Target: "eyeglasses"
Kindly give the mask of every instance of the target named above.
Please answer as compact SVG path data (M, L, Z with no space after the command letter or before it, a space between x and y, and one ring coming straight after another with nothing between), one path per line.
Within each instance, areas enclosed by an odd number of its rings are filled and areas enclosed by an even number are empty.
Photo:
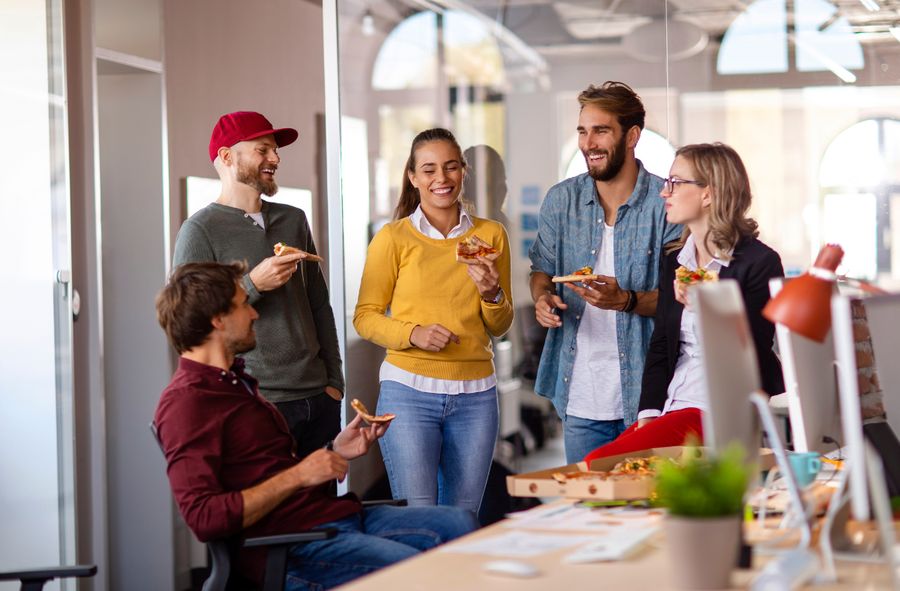
M699 181L681 179L673 177L669 177L664 180L664 188L666 192L670 193L674 192L678 185L685 184L691 184L703 187L707 185Z

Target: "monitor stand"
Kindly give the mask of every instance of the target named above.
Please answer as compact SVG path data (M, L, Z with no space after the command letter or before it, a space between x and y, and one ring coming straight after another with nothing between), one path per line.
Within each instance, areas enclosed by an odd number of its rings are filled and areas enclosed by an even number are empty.
M842 560L871 563L884 563L888 568L891 576L892 588L898 588L897 561L894 555L894 530L883 465L878 454L869 442L865 442L866 471L869 491L878 529L878 540L867 543L861 543L848 535L847 528L851 515L849 483L850 469L846 467L840 472L837 490L832 497L820 532L819 543L824 565L823 581L836 581L835 560Z

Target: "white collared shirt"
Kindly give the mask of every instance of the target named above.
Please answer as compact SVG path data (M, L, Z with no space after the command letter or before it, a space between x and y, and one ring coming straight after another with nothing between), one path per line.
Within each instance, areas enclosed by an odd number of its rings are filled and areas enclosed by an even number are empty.
M449 239L456 238L463 235L474 225L470 216L460 204L459 208L460 214L459 223L445 236L430 223L422 211L420 204L416 209L409 217L414 228L427 237L435 239Z
M680 329L680 350L674 374L668 386L666 402L661 413L655 409L640 411L638 419L655 417L669 412L691 408L697 408L703 411L708 411L708 397L706 380L702 360L702 353L698 337L696 312L685 306L682 315ZM690 234L677 258L679 264L693 271L698 268L694 236ZM730 266L728 260L714 257L704 268L709 271L720 272L722 268Z
M483 392L495 386L497 377L493 374L485 378L473 380L450 380L433 378L409 372L385 361L380 368L379 381L393 381L422 392L454 395L458 394ZM460 216L459 223L450 231L446 237L429 222L419 206L409 217L414 228L427 237L435 239L452 239L463 235L474 225L468 213L460 205Z

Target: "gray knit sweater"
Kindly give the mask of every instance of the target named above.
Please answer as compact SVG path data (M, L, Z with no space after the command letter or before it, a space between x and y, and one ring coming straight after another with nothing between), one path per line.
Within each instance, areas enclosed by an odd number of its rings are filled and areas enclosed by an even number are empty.
M302 262L299 269L285 285L272 291L259 293L247 274L243 279L243 285L260 316L256 322L257 348L243 355L248 371L259 380L260 391L271 402L281 402L301 399L321 393L328 384L344 391L340 356L334 318L324 277L318 264L314 262ZM173 261L176 266L187 262L214 261L222 262L245 261L251 269L273 253L273 246L280 241L315 254L315 247L305 213L295 207L263 201L262 210L265 229L256 224L252 218L242 210L216 203L211 204L186 220L178 233Z

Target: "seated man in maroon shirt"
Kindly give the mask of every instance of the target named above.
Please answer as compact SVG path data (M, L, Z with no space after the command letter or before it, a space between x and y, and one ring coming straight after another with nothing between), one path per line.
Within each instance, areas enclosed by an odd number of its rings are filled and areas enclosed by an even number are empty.
M387 425L365 425L358 416L334 439L333 450L320 449L300 461L293 454L293 439L280 412L257 393L257 381L243 370L243 361L234 356L255 347L254 321L258 316L240 282L246 270L244 264L190 263L177 268L156 300L158 320L181 357L177 371L159 401L154 420L168 465L167 472L176 502L189 527L201 541L237 536L246 537L292 533L319 527L336 527L340 533L332 539L299 544L291 549L285 588L292 590L335 586L464 534L477 526L473 514L454 507L362 507L353 494L337 498L328 494L328 482L346 477L348 461L364 454L385 431ZM237 567L246 578L261 579L263 557L254 550L241 550Z

